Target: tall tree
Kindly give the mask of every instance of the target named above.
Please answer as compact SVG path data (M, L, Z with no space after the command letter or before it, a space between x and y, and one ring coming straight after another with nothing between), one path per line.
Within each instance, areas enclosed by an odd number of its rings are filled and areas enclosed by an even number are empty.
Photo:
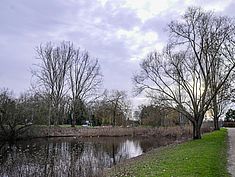
M222 57L220 56L223 55L221 51L217 51L218 46L214 44L213 46L212 42L223 43L223 38L219 38L218 36L214 36L210 35L207 40L211 40L205 45L210 45L210 47L208 51L208 55L211 59L210 74L211 74L209 84L209 88L211 91L211 95L215 92L217 87L220 82L221 77L225 76L224 75L224 68L226 71L226 67L224 57L226 57L226 55ZM220 129L219 124L219 119L223 112L224 113L225 108L231 97L231 95L230 91L232 88L233 77L231 74L227 79L226 81L218 92L213 98L211 105L211 109L213 113L214 128L215 130L219 130ZM220 30L221 34L223 31L218 26L221 25L223 26L224 22L228 20L221 17L216 20L216 21L218 30ZM227 34L225 33L225 35L229 35ZM233 44L233 41L229 41L232 42ZM226 38L226 36L223 37Z
M219 122L219 118L224 114L226 109L228 106L232 96L231 91L232 87L232 77L229 77L229 78L218 93L213 99L211 105L211 109L213 114L214 130L218 130L220 129ZM215 90L213 89L215 89L220 77L218 76L213 76L210 83L210 87L212 94ZM224 72L222 71L221 71L222 73Z
M199 8L189 8L180 21L174 21L169 24L170 39L168 45L162 54L155 52L150 53L141 65L141 73L134 76L134 81L138 92L145 90L148 93L153 92L155 93L150 95L157 95L157 98L169 106L174 108L190 120L193 126L193 138L197 139L201 138L201 127L206 111L211 108L211 104L213 100L218 94L226 83L229 77L234 71L235 66L234 59L234 47L235 27L232 19L225 17L219 17L211 12L206 12ZM211 80L213 75L212 71L213 66L219 58L221 61L219 67L223 68L223 73L217 83L213 87L213 91L210 87ZM177 89L180 84L181 91L180 98Z
M85 104L95 98L96 98L98 92L97 92L100 87L102 83L102 78L100 66L97 59L95 59L91 58L88 52L77 49L78 50L74 50L74 55L72 59L69 64L69 84L71 91L71 110L72 126L75 126L76 120L81 117L84 112L85 106Z
M73 44L70 42L61 42L58 46L49 42L44 45L40 45L36 50L37 52L37 56L40 61L41 62L37 65L37 69L33 71L34 76L36 76L37 82L43 89L49 96L49 110L48 121L49 127L52 123L58 125L61 111L61 103L66 92L65 85L66 77L67 69L68 71L69 62L74 56Z

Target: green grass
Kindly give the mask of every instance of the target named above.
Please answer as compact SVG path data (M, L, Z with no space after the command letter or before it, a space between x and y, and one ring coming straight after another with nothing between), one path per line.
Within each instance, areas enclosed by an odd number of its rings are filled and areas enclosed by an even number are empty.
M165 147L159 149L149 153L138 159L134 160L129 163L118 166L114 168L109 174L111 176L121 176L154 177L180 177L184 176L191 177L217 177L230 176L227 171L226 165L227 163L227 129L221 129L220 131L216 131L211 133L205 134L202 139L198 140L190 141L182 144Z
M68 124L64 124L62 125L58 125L58 127L67 128L71 127L72 126Z
M64 124L60 125L56 125L58 126L51 125L51 127L58 127L65 128L69 128L72 126L69 124ZM47 128L50 126L46 125L33 125L39 127L43 127ZM76 128L80 128L83 126L79 125L75 125Z

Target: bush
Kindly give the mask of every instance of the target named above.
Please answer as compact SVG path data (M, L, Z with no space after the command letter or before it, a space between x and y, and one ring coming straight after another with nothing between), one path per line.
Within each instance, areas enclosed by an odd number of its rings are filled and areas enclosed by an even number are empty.
M235 127L235 122L227 121L226 120L223 124L223 127Z

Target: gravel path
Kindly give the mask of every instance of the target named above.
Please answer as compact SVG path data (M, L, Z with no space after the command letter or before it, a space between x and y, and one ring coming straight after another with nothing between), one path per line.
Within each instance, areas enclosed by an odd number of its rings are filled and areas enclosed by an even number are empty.
M233 177L235 177L235 128L228 128L229 144L228 160L228 170L230 174L231 172L232 176Z

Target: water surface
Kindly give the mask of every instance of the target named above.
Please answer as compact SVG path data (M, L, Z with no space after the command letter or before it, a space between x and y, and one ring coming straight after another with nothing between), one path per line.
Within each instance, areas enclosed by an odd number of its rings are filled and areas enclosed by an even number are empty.
M33 176L37 176L79 177L100 176L105 168L109 168L116 164L131 158L138 156L151 149L168 143L171 141L161 138L136 138L124 137L120 138L114 137L108 137L106 138L60 138L38 139L27 141L20 141L13 145L6 144L2 144L0 148L0 176L7 177L15 177L20 176L24 177Z

